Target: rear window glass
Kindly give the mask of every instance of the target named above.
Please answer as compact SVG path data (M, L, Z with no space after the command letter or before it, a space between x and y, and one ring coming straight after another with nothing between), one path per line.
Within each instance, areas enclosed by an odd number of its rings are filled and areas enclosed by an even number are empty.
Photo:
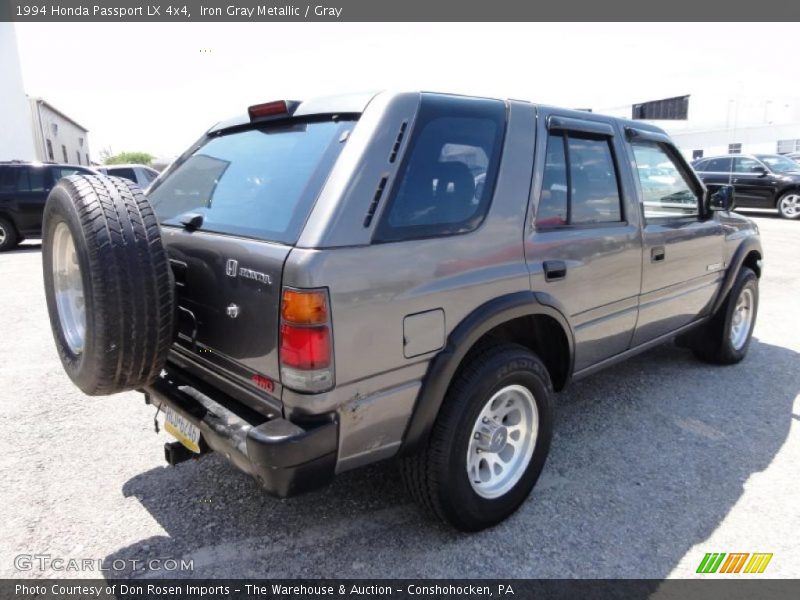
M393 241L447 235L468 232L478 227L485 217L491 198L496 177L505 127L505 105L502 101L432 95L425 94L404 160L399 170L393 190L376 233L376 241Z
M187 213L201 213L204 217L202 230L292 244L296 242L302 227L344 143L345 132L353 128L353 120L275 123L259 128L242 130L210 138L198 148L181 158L168 174L155 184L148 195L159 219L164 225L180 225L181 216Z

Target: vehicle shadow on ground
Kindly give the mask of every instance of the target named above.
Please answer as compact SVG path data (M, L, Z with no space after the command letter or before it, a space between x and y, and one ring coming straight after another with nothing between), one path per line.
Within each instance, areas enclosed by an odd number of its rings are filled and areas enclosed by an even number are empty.
M21 254L37 252L41 252L42 248L41 242L30 243L28 242L24 242L7 252L15 254Z
M792 420L792 406L800 388L797 352L753 340L747 361L733 367L714 367L696 361L688 351L666 345L576 384L558 397L557 425L550 457L535 492L512 518L490 530L472 535L462 534L422 517L405 493L392 463L343 474L328 488L289 500L276 500L266 495L248 478L215 456L170 468L156 468L130 479L123 487L124 495L137 498L167 534L143 540L107 556L106 564L159 557L193 560L193 571L168 575L203 577L666 577L693 545L707 539L741 497L746 479L767 467L786 440ZM163 576L167 573L126 573L126 575Z

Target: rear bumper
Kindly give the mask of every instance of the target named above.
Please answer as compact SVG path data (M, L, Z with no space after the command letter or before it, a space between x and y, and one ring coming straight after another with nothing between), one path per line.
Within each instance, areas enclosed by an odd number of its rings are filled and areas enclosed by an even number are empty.
M252 475L268 492L279 497L288 497L329 483L334 478L338 440L338 423L332 416L308 426L301 426L281 418L269 420L196 380L169 368L151 385L143 390L147 402L163 409L168 406L198 427L202 436L201 449L215 451L223 455L239 469Z

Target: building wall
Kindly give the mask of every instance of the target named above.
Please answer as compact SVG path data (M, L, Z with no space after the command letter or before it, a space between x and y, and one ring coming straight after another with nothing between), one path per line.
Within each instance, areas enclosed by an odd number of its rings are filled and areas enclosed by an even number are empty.
M15 32L13 22L0 22L0 74L2 74L2 91L0 95L0 160L36 160L29 108L24 92Z
M740 127L736 129L710 131L690 132L674 131L669 133L686 157L691 159L695 150L702 150L705 157L720 154L729 154L729 144L741 144L741 153L776 153L778 149L778 140L800 139L800 121L796 124L780 125L767 125L747 127Z
M776 97L725 95L709 93L693 93L689 99L688 118L684 120L651 120L647 121L667 131L686 157L691 159L695 151L702 151L704 156L728 153L730 144L741 144L741 153L777 153L779 140L800 139L800 97ZM632 117L632 104L596 110L601 113L628 118Z
M37 159L43 161L68 162L66 163L88 165L90 153L89 147L88 132L50 107L47 103L35 98L30 100L31 110L33 117ZM49 154L52 148L52 156Z

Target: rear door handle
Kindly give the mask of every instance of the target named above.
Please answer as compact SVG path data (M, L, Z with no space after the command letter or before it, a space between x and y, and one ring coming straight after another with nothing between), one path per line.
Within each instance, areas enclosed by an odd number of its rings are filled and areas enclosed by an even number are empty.
M548 261L544 261L543 265L546 281L554 281L564 279L566 276L567 269L565 261L555 260L550 260Z
M665 247L661 246L651 248L651 262L661 262L665 260Z

